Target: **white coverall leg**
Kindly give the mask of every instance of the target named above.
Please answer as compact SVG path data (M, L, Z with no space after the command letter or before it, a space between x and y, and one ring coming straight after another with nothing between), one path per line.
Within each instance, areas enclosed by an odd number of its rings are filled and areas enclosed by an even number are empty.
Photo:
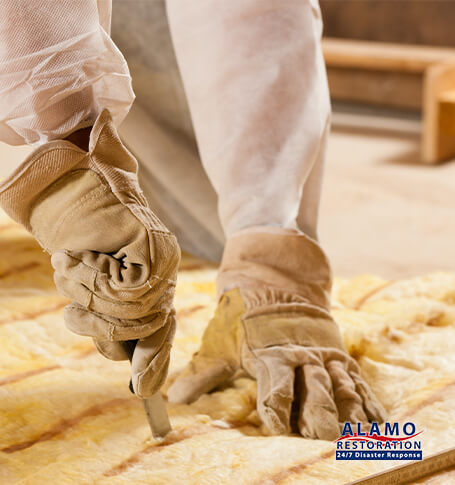
M346 352L339 330L330 315L331 270L327 259L317 240L317 219L324 154L329 127L330 103L321 45L322 21L318 3L311 0L246 0L186 2L167 0L170 28L191 114L202 163L218 195L218 212L227 239L217 279L218 307L203 336L201 347L168 391L170 401L191 402L243 372L257 380L257 410L265 426L273 433L288 432L293 426L306 438L337 439L344 421L361 422L383 419L383 410L361 377L358 365ZM291 413L293 405L299 415L294 423Z
M171 39L164 1L136 0L132 9L130 3L113 0L112 36L126 58L133 76L133 85L137 98L130 114L120 128L123 138L140 162L143 189L158 215L177 236L183 249L213 260L219 259L227 236L242 228L262 224L283 227L298 227L315 237L325 148L328 132L330 106L325 70L320 47L322 23L317 1L276 2L228 2L230 7L216 8L217 2L167 2L172 29ZM242 46L254 45L251 51L238 49ZM265 122L261 127L255 121L259 117ZM177 66L173 44L179 61ZM184 78L184 90L180 70Z
M298 417L296 425L303 436L335 440L344 421L382 420L383 410L361 377L357 363L346 352L339 331L330 314L331 267L317 241L317 225L322 166L331 113L320 39L323 24L316 0L167 0L171 34L203 168L202 171L176 67L160 66L160 55L151 69L156 81L150 86L153 103L146 96L125 125L124 134L128 146L139 156L147 195L158 215L177 235L184 249L199 249L199 253L216 256L223 241L221 226L227 239L217 282L220 301L203 337L201 350L169 389L170 401L190 402L243 372L258 381L258 414L271 433L287 432L291 427L291 405L297 403ZM137 212L150 234L170 235L150 212L135 184L134 164L116 137L114 128L102 109L106 107L118 125L133 102L128 70L121 54L106 34L109 2L41 2L38 10L24 0L18 2L0 0L6 15L0 21L4 41L0 55L0 139L12 144L42 144L94 123L89 152L81 163L78 149L71 148L73 166L96 171L105 177L114 197L123 193L117 175L112 176L111 164L130 188L127 197L119 199L125 219L125 207ZM120 321L117 339L122 341L121 332L139 331L136 337L128 332L128 338L145 338L136 361L136 390L142 386L144 395L160 386L167 367L175 311L168 305L158 310L166 323L161 331L152 317L154 300L174 284L177 254L174 247L162 242L162 255L171 254L172 266L166 267L166 261L152 262L152 267L164 263L155 289L136 275L133 263L131 278L142 281L132 294L117 292L119 298L134 298L135 318ZM88 310L92 327L104 331L100 323L108 314L110 329L121 320L127 318L122 306L112 303L111 275L103 273L112 251L95 249L84 256L82 267L72 252L52 256L59 279L56 280L76 303L72 310L80 315ZM161 15L161 21L154 24L157 39L167 30L162 2L116 2L115 7ZM42 230L49 223L44 216L54 205L47 189L39 193L44 205L30 202ZM119 358L119 347L99 344L100 333L85 333L98 338L98 347L107 356ZM18 211L11 205L16 188L0 190L1 204ZM83 193L95 184L93 178L69 181ZM92 284L93 259L99 258L102 285ZM136 68L139 87L151 73L139 61ZM21 171L8 184L23 191L25 183ZM135 247L128 249L133 259L145 253ZM209 179L217 194L219 220L215 211L215 194L209 189ZM17 43L17 22L21 22L20 34L26 38ZM48 156L54 144L39 152ZM47 26L37 37L37 24ZM161 44L147 46L160 52ZM151 377L155 369L161 377L155 380ZM173 56L169 45L162 51ZM140 35L146 28L134 29Z

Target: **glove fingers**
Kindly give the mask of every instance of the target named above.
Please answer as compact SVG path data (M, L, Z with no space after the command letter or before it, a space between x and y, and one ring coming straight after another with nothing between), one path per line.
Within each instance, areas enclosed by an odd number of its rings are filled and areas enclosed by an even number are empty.
M195 354L190 362L176 380L169 388L167 393L169 402L180 403L190 403L196 400L203 394L210 392L230 379L234 373L233 367L226 361L220 358L215 358L202 356Z
M99 293L100 297L122 301L135 301L150 292L151 288L164 280L154 280L148 281L146 277L142 276L143 269L141 265L130 264L126 269L121 260L117 260L111 255L89 251L56 251L50 259L54 270L67 278L88 288L93 292ZM134 280L137 284L133 286L129 286ZM167 285L174 282L165 281Z
M137 319L123 320L96 313L88 310L75 302L66 306L64 312L64 318L67 328L77 334L93 337L101 341L114 341L131 340L145 338L149 336L165 325L170 313L155 313L144 319Z
M270 432L274 434L280 434L289 433L291 426L291 409L294 396L294 368L282 360L274 358L270 356L257 361L256 373L257 385L257 407L258 413L263 422Z
M335 403L331 380L325 368L321 365L306 364L303 367L302 377L303 375L302 393L300 403L299 428L302 436L313 439L334 440L339 437L340 431L339 421L337 407Z
M165 381L169 367L170 353L176 328L176 321L174 315L168 318L165 326L149 337L138 341L134 350L131 363L132 383L136 395L143 398L151 397L154 393L158 391Z
M60 250L53 253L51 257L51 263L55 271L64 275L68 278L81 284L92 291L95 289L95 282L98 271L97 269L88 266L82 263L82 261L71 256L69 252Z
M368 419L364 411L362 399L357 392L355 385L345 368L344 363L338 360L332 360L326 363L326 368L332 382L335 402L338 410L338 418L341 424L347 421L353 423L360 422L367 423Z
M142 318L150 314L150 308L153 308L155 312L168 310L171 306L173 289L166 294L162 295L162 301L153 303L141 300L134 301L130 302L126 301L114 301L100 297L84 285L76 281L66 278L62 273L54 272L54 280L58 291L64 296L68 298L91 311L111 316L120 319L137 319ZM155 299L158 300L158 295L154 295Z
M126 360L129 358L122 343L120 342L114 342L106 340L99 339L93 338L93 341L99 353L109 360L117 361Z
M379 423L383 422L386 418L386 413L383 407L374 395L367 384L359 374L355 373L350 373L350 375L355 384L356 390L361 397L363 401L363 406L366 414L369 421L375 421Z

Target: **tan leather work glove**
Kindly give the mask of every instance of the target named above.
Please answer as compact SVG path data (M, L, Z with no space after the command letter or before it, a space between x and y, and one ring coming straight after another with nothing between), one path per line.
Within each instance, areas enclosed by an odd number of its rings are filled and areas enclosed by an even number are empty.
M122 341L139 339L132 358L132 381L135 393L142 397L149 397L159 389L167 374L171 344L175 330L175 313L173 302L180 251L176 239L150 210L137 182L137 163L118 137L109 112L105 110L100 114L91 131L89 153L66 141L53 141L38 148L0 187L0 204L11 217L25 226L52 256L51 261L55 271L55 282L59 291L74 302L65 308L64 318L68 328L79 334L93 337L100 352L110 359L119 360L128 358Z
M201 347L187 367L168 390L169 401L188 403L226 382L241 369L257 380L257 408L259 416L270 431L276 434L289 432L291 428L291 406L295 400L298 404L298 427L303 437L333 440L340 436L340 428L345 421L357 422L382 421L386 414L360 375L359 366L345 350L339 330L329 313L329 295L331 280L329 264L322 250L316 242L296 231L276 229L268 232L239 234L227 242L217 282L222 295L215 313L204 334Z

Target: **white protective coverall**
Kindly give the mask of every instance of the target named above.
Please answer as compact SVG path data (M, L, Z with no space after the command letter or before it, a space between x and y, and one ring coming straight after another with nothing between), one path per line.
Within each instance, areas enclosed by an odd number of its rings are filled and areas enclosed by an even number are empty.
M109 109L117 126L123 121L134 100L126 58L132 72L137 101L120 130L126 144L139 160L141 185L156 214L176 234L183 249L215 260L220 258L225 238L243 228L264 225L300 229L315 238L323 159L330 114L329 98L320 43L322 24L317 0L251 0L186 2L179 0L168 0L168 17L164 0L114 0L112 35L122 54L109 36L112 4L109 0L40 0L38 9L35 2L0 0L2 15L0 19L0 140L13 145L25 144L36 145L64 137L76 129L92 124L103 108Z
M191 402L243 372L257 380L257 413L272 433L283 433L291 430L291 403L299 401L298 430L305 437L335 440L343 422L381 421L385 414L361 376L357 363L346 351L338 328L330 315L331 272L327 258L318 243L316 230L324 153L329 126L330 104L320 42L322 23L317 0L167 0L167 14L162 0L115 1L113 36L127 58L133 73L137 102L120 129L125 142L141 163L141 184L154 216L137 186L134 161L117 136L113 123L119 125L129 111L134 98L128 66L109 35L110 1L0 0L0 140L13 144L43 145L0 187L1 207L31 230L51 252L57 288L74 302L66 308L65 320L70 329L95 338L99 351L111 359L126 358L123 341L138 340L132 358L133 388L141 396L156 392L165 380L175 322L172 303L179 252L170 228L184 249L215 260L223 255L217 279L218 307L203 336L201 348L167 391L169 402ZM54 142L83 127L92 126L88 154L68 142ZM65 221L76 211L79 230L73 225L55 231L56 207ZM115 229L119 218L130 223L122 232ZM132 280L123 278L122 267Z

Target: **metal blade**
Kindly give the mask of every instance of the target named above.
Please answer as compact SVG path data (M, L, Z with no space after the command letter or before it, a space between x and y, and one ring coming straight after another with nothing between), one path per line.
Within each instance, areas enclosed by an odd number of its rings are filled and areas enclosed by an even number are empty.
M146 399L142 399L147 418L153 437L156 439L164 438L172 429L170 423L167 412L165 402L160 391L158 391L150 398ZM123 345L131 363L133 356L135 347L137 343L136 339L131 341L124 341ZM135 395L131 379L129 385L130 391Z

